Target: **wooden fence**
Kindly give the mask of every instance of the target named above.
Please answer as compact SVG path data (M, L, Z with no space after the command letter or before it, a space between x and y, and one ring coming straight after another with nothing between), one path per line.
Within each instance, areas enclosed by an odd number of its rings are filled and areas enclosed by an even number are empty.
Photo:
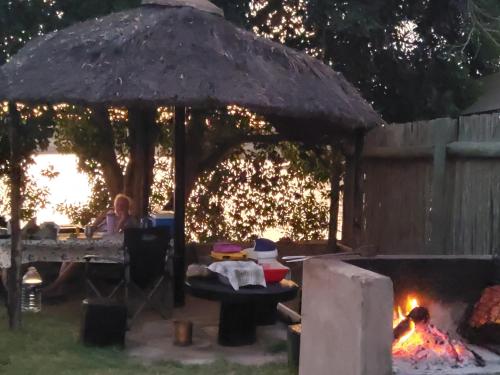
M362 163L362 181L363 201L361 231L362 237L359 242L378 245L380 253L443 254L500 254L500 113L464 117L457 119L437 119L433 121L388 125L370 132L365 139Z

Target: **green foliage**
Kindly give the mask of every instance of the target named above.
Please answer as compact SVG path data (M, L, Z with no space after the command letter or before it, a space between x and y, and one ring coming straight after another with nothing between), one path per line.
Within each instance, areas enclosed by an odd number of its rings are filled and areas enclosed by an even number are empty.
M34 150L45 150L48 146L50 137L53 133L53 124L48 109L41 106L33 107L23 106L19 106L21 121L19 128L19 147L18 151L21 157L23 170L27 171L28 167L33 163L32 154ZM21 208L21 219L26 220L34 216L38 208L43 208L47 202L48 190L45 188L38 187L33 176L25 175L23 181L24 191L22 191L23 205ZM9 117L5 109L0 115L0 179L7 188L8 185L8 179L10 168ZM10 212L10 200L8 196L10 190L6 188L0 191L1 200L0 205L0 213L5 214Z
M401 122L457 115L479 95L479 85L474 79L478 76L498 71L500 51L500 3L496 1L469 0L419 1L408 2L403 0L390 1L378 0L367 2L359 0L343 1L309 0L307 4L307 26L315 35L310 41L310 47L322 50L325 60L337 70L343 73L382 114L387 121ZM482 12L488 14L487 21L478 19L470 9L476 5L481 6ZM485 26L491 31L485 33Z
M55 144L59 152L66 153L73 153L79 156L79 166L80 170L86 173L91 174L99 173L100 168L99 163L94 159L104 145L111 144L123 168L127 162L125 160L129 152L129 149L126 126L126 119L118 116L113 116L115 110L111 110L110 114L113 139L111 140L107 139L105 133L99 131L98 126L92 119L90 109L78 106L68 105L58 107L56 115L56 124L54 136Z
M241 147L215 169L202 175L190 199L187 214L189 237L202 242L220 239L229 239L242 241L251 239L270 228L279 228L284 231L286 237L296 240L324 238L328 222L329 201L325 197L327 189L310 174L290 163L273 147L256 145L258 147ZM282 147L291 147L288 143Z
M34 37L41 35L56 28L60 25L60 15L54 1L50 0L11 1L5 0L0 2L0 40L2 44L0 51L0 65L3 65L9 57L16 53L25 43Z
M475 100L480 93L480 85L474 78L499 71L500 43L500 2L493 0L450 0L436 1L418 0L414 1L358 0L341 1L321 0L254 0L249 20L250 27L259 33L320 58L345 75L389 122L402 122L456 115Z
M53 28L57 27L59 20L58 14L53 2L44 0L33 0L29 1L0 1L0 39L2 46L0 50L0 66L30 39L46 32L46 25L52 25ZM28 167L33 161L31 157L34 150L42 150L47 148L49 139L53 131L53 124L47 109L42 106L36 107L24 107L20 108L22 119L19 138L23 169L26 171ZM23 206L21 210L21 218L25 220L33 217L37 210L45 205L48 192L43 188L38 188L32 176L25 176L23 196ZM9 172L10 147L8 133L8 123L7 108L2 108L0 115L0 176L5 186L8 186L6 177ZM10 212L10 208L8 196L8 188L1 191L2 199L0 205L0 212L5 213Z
M19 0L5 0L0 3L0 39L2 46L0 53L0 66L28 41L33 38L67 26L79 21L140 5L140 0L31 0L27 1Z
M114 12L125 10L140 5L141 0L87 0L83 1L73 0L66 0L62 1L60 0L56 2L58 7L63 13L63 22L65 27L79 21L83 21L87 19L104 15Z
M169 200L174 189L174 172L173 159L171 156L171 149L166 149L162 147L158 147L155 158L155 164L153 172L154 179L153 184L151 189L150 204L153 211L157 211L162 210Z
M43 150L47 148L49 144L49 139L52 134L54 129L50 114L45 107L41 106L33 107L24 106L19 108L21 117L21 123L19 129L19 147L18 151L25 166L32 162L31 158L33 150ZM0 111L0 175L7 175L9 171L10 145L9 140L9 119L6 107L3 111Z
M91 194L87 203L83 205L78 204L64 203L58 204L57 211L68 216L71 220L72 223L83 225L90 223L101 213L108 210L111 206L110 196L102 175L101 167L94 161L90 160L84 163L80 161L80 165L83 165L82 171L87 171L87 175L89 179L89 184L91 187Z
M247 0L213 0L212 2L219 7L224 10L225 18L238 25L245 28L249 28L248 14L250 10L250 2Z
M21 219L26 221L36 216L37 211L41 208L44 208L48 202L49 190L45 187L41 187L37 184L34 176L26 175L24 179L24 191L22 192L23 204L21 211ZM0 216L10 216L10 185L6 176L0 178L0 189Z
M103 173L103 167L98 160L104 146L112 148L118 164L119 172L124 180L129 159L131 144L127 127L127 109L111 108L108 112L110 118L111 132L110 134L99 131L99 124L93 122L92 113L90 109L74 106L64 106L58 109L56 119L55 144L59 152L78 154L79 170L87 174L91 188L91 195L89 204L84 206L69 204L60 204L58 210L71 218L74 223L85 224L110 207L113 198L107 188ZM157 149L156 162L154 174L154 183L152 188L151 205L157 209L161 208L173 189L171 170L170 156L172 151L171 117L166 108L159 108L158 113L158 122L160 126L160 142L162 146Z

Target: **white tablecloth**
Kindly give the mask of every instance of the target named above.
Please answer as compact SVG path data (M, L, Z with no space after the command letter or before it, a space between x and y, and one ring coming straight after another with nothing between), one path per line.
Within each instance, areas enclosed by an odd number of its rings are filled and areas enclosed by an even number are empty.
M91 239L81 238L61 238L57 240L22 240L22 263L41 262L84 262L84 255L95 255L102 258L97 258L92 262L103 263L108 263L123 262L124 257L123 246L123 235L106 236L99 238ZM10 255L10 240L0 240L0 268L9 268L11 264Z

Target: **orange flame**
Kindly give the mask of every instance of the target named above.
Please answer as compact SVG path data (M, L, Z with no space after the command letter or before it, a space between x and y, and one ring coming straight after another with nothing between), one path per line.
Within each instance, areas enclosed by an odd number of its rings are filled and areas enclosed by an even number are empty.
M411 358L417 361L420 357L425 358L446 358L456 364L471 360L472 354L468 350L463 343L453 340L446 334L430 324L425 323L421 324L415 324L412 320L409 323L410 330L393 342L392 351L394 357ZM393 329L402 322L414 308L420 306L417 298L413 296L408 296L404 307L397 306L394 312L393 321Z
M401 306L397 306L397 307L394 312L393 317L393 328L394 328L405 319L406 319L407 315L415 308L420 306L417 298L413 296L409 295L407 298L404 313Z

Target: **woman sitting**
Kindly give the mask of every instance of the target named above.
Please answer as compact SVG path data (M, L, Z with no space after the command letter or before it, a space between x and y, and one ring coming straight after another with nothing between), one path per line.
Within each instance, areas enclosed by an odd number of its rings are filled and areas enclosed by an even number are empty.
M138 227L138 220L131 214L132 202L131 198L124 194L118 194L114 200L113 209L104 211L92 224L93 231L102 232L109 234L119 233L128 228ZM77 270L84 265L80 263L62 262L57 279L43 290L43 295L50 298L62 296L66 293L64 284L74 276ZM111 231L106 231L110 227Z
M132 206L132 202L131 198L124 194L118 194L114 200L113 209L104 212L98 216L92 225L93 231L104 232L110 234L123 232L124 229L138 227L138 221L136 217L132 215L131 210ZM111 228L111 232L107 230Z

